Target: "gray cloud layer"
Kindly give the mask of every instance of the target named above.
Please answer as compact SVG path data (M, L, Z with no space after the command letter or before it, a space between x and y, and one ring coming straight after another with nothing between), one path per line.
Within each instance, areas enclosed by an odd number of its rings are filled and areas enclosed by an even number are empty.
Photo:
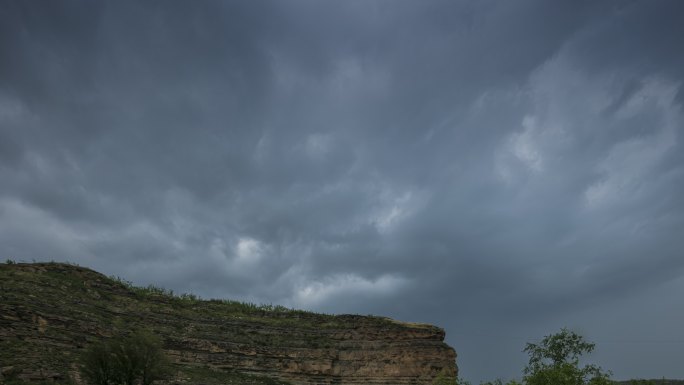
M0 253L4 258L69 260L146 284L152 283L209 297L227 297L332 312L373 313L442 325L458 352L462 375L473 380L517 376L526 358L520 352L525 342L570 325L599 343L597 359L619 377L684 377L678 358L684 353L681 294L684 290L684 152L680 143L683 132L684 8L678 1L563 2L521 1L182 2L2 1L0 10Z

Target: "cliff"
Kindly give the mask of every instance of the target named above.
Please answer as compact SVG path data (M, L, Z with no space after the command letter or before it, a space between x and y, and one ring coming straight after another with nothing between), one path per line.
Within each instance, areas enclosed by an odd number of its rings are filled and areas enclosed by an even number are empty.
M380 385L429 384L441 372L456 376L455 351L443 342L445 331L432 325L403 323L382 317L347 315L326 315L275 307L263 307L231 301L201 300L189 295L177 296L159 288L137 288L124 281L110 278L86 268L60 263L0 264L0 378L32 381L81 382L76 365L80 352L90 344L141 327L150 329L163 338L165 351L174 363L174 377L167 382L195 384L268 384L289 383L297 385L332 384L376 384Z

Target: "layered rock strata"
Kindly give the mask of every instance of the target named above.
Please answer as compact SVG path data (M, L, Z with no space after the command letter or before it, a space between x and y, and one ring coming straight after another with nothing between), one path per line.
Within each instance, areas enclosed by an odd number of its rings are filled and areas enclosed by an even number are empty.
M0 368L18 378L32 381L44 379L79 382L77 367L78 355L88 344L141 327L150 329L163 338L165 351L180 372L186 368L207 368L213 371L262 376L298 385L333 384L376 384L381 385L430 384L440 372L452 377L457 374L454 350L444 343L444 330L430 325L404 323L381 317L346 315L332 316L279 308L261 307L229 301L199 300L190 296L179 297L157 288L140 289L85 268L64 264L49 263L45 264L0 264ZM182 376L169 381L183 382Z

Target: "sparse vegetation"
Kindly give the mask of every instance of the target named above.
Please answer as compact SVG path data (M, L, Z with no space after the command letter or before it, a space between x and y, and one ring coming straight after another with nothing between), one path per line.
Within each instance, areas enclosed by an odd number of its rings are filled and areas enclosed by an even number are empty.
M282 305L264 304L258 304L250 302L244 302L226 299L210 299L206 300L192 293L175 294L173 290L154 285L142 286L136 286L132 282L117 276L109 276L110 279L120 284L141 298L161 298L185 304L194 304L201 303L216 304L231 312L238 312L246 314L254 314L275 313L326 316L325 315L297 309L288 308ZM380 319L385 319L382 317L374 317Z
M440 372L435 378L432 383L432 385L469 385L469 383L459 378L455 378L447 375L443 372Z

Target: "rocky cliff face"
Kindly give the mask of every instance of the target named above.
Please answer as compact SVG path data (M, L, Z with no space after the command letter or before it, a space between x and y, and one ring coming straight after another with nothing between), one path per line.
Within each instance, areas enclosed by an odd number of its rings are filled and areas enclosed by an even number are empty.
M229 301L199 300L191 296L179 297L157 288L137 288L84 268L64 264L48 263L44 264L0 264L0 365L2 376L28 380L52 379L61 382L79 382L77 363L80 352L89 344L140 327L151 329L163 338L165 351L175 364L176 373L171 382L206 383L271 383L286 382L305 385L324 384L384 384L388 385L429 384L440 373L456 376L455 351L443 342L445 331L432 325L401 323L387 318L350 315L331 316L271 307L261 307Z

